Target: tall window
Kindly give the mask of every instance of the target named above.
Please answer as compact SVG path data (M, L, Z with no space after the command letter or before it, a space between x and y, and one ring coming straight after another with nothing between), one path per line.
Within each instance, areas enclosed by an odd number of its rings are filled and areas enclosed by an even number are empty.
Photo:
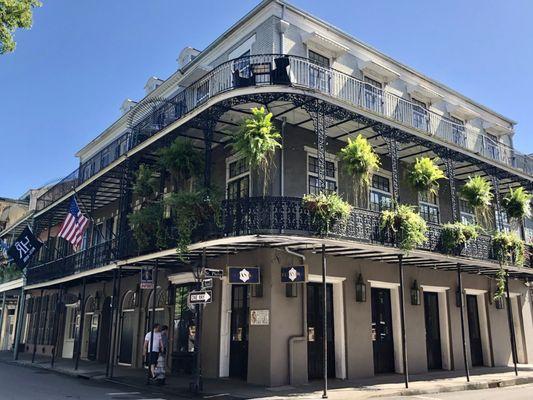
M330 62L329 58L311 50L308 50L308 56L311 63L309 70L309 84L311 88L315 88L325 92L329 91L329 72Z
M511 231L511 227L508 216L506 212L502 210L499 214L497 212L496 215L496 226L499 230L500 224L500 222L503 229L503 231L508 233Z
M380 212L384 210L392 208L392 197L390 187L390 179L384 176L374 174L372 178L369 196L369 206L370 210Z
M458 145L463 147L466 146L466 136L465 132L464 121L461 120L453 116L450 116L451 123L452 129L452 138L454 143Z
M316 153L312 154L307 153L308 193L313 194L317 194L321 191L318 179L319 168ZM338 184L337 175L337 163L332 155L328 155L326 158L325 172L326 182L326 192L329 193L336 192Z
M428 112L426 103L413 98L412 100L413 106L413 126L418 129L426 131L428 130L427 117Z
M474 210L466 200L462 199L459 200L460 210L460 214L461 222L465 224L469 224L474 225L476 224L476 219L475 215Z
M487 133L485 138L485 142L486 156L487 156L493 159L498 160L499 158L499 149L498 145L499 141L497 137L493 135Z
M438 196L430 192L425 193L421 192L419 195L419 206L420 214L424 220L428 222L438 224L440 219L439 214Z
M365 75L364 80L365 84L364 89L364 99L366 108L376 112L382 113L382 85L380 82L373 79Z
M207 80L206 81L198 85L197 90L196 88L197 99L196 103L199 104L204 101L209 97L209 88L210 82L211 81Z
M227 198L231 200L248 197L250 196L250 172L247 160L245 157L237 160L227 162Z
M189 307L187 303L189 292L194 288L192 283L187 285L181 285L176 287L176 302L174 310L173 328L174 330L173 351L180 353L188 353L194 351L194 343L195 325L194 314Z

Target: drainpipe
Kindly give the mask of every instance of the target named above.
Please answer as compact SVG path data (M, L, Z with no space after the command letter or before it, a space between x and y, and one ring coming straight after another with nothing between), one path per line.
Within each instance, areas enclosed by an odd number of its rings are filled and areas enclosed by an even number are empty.
M289 361L289 376L290 384L293 385L293 371L294 347L298 342L307 341L307 287L305 281L302 285L302 320L301 335L292 336L288 338ZM304 255L291 250L289 247L284 247L285 252L301 259L303 264L306 259Z
M284 140L286 129L286 117L283 117L282 121L281 130L281 137L280 142L281 140L280 157L279 171L280 187L280 197L283 197L285 195L284 188L284 145L285 141ZM301 255L298 254L293 252L296 256L300 257Z

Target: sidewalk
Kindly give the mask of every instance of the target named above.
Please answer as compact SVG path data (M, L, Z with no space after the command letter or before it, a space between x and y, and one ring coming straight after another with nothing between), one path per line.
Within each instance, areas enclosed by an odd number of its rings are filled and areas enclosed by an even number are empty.
M410 376L410 389L405 389L402 375L386 375L365 379L338 381L340 380L330 380L329 399L364 399L387 396L432 394L436 393L504 387L522 384L533 383L533 365L520 365L519 376L515 376L512 368L474 368L471 373L471 382L467 383L462 371L440 371ZM322 381L317 381L297 387L286 386L270 388L247 384L239 380L223 379L205 379L203 398L228 399L319 399L322 393ZM70 359L57 359L53 370L50 365L50 358L37 356L33 365L31 361L31 355L21 353L19 361L13 362L11 352L0 352L0 362L13 363L24 366L51 370L67 375L96 380L105 380L105 365L87 361L80 361L78 372L74 370L74 361ZM122 367L115 367L114 377L111 381L135 388L145 389L146 376L144 370ZM165 387L151 386L152 391L187 398L192 397L188 390L190 377L169 376Z

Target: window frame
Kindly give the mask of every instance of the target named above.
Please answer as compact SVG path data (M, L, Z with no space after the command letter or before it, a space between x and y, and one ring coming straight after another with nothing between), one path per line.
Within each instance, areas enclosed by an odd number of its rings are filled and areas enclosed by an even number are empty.
M318 158L318 154L317 150L307 146L304 147L306 155L306 193L310 195L310 188L309 179L312 175L312 177L318 178L318 173L310 171L309 166L309 157ZM335 174L334 178L328 177L326 175L326 181L335 182L335 188L334 192L338 194L339 184L339 177L338 158L334 154L326 152L325 162L332 162L334 165L334 170Z
M387 179L389 183L389 192L385 191L381 189L375 188L372 185L372 181L370 183L368 193L369 191L368 198L368 207L372 212L371 203L372 205L371 197L373 191L381 195L389 195L391 202L392 206L393 195L392 197L392 172L385 170L381 171L373 174L372 177L373 180L373 176L378 176L382 178ZM378 212L384 211L381 208Z
M227 157L225 161L226 161L226 174L225 195L225 199L230 201L229 196L229 184L234 181L236 181L248 176L248 197L251 197L252 189L252 185L251 172L250 167L244 172L230 178L230 165L234 163L238 162L244 159L244 157L240 157L236 155L232 155L234 156Z
M431 203L430 201L426 201L421 198L422 194L419 191L418 196L418 201L419 213L426 222L436 224L440 224L441 222L440 204L440 200L438 194L438 193L434 195L435 197L435 203ZM437 221L430 221L424 218L421 211L421 206L425 206L429 208L433 208L437 210ZM428 192L428 196L432 196L432 193Z

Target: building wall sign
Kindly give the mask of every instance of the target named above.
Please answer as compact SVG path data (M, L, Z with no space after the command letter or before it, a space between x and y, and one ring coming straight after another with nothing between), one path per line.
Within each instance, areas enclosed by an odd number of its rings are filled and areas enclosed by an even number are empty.
M263 310L250 310L250 324L256 326L265 326L269 325L269 312L268 308Z
M228 267L228 280L230 284L260 284L260 271L259 267Z
M281 283L290 283L307 282L307 269L305 265L295 265L297 266L281 267Z

